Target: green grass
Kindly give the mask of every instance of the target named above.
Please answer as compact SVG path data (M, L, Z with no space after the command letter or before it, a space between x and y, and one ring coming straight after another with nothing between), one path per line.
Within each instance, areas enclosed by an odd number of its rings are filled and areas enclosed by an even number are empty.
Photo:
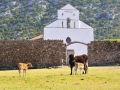
M120 42L120 39L110 39L111 41L115 41Z
M107 41L110 41L113 42L111 41L115 42L113 41L120 42L120 39L104 39Z
M55 68L49 69L29 69L27 72L27 76L25 77L19 77L18 72L18 70L0 71L0 90L120 90L120 66L110 66L106 67L89 67L89 69L88 74L84 75L69 75L70 73L70 69L69 67L61 68L53 69Z

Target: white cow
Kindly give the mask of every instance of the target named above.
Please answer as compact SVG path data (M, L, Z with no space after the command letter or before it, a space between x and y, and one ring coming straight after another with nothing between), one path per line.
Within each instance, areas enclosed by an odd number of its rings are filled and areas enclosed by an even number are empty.
M75 62L74 73L77 74L77 69L80 69L80 74L84 73L84 64L79 62Z

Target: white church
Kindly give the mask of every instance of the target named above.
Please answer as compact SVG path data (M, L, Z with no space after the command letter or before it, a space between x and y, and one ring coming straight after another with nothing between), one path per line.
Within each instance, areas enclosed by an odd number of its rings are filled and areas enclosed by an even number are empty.
M93 28L83 22L79 20L79 10L78 10L71 5L69 4L66 5L60 9L59 9L57 13L58 15L58 16L57 20L48 25L44 27L44 32L43 39L46 40L62 40L67 44L66 40L68 40L68 42L74 42L74 41L86 43L87 44L94 40L94 37ZM73 54L78 55L87 54L87 46L83 44L77 43L73 43L75 44L69 44L71 45L67 46L67 53L69 54Z

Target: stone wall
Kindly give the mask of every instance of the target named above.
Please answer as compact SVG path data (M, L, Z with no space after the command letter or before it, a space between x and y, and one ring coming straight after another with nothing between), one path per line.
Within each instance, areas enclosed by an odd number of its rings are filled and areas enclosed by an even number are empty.
M16 69L17 67L17 63L22 62L30 62L33 64L34 68L48 67L51 66L58 66L63 64L64 63L66 66L66 44L63 43L63 40L48 40L39 39L35 40L16 40L4 41L0 41L0 69ZM88 54L89 66L94 66L98 65L100 66L107 65L111 65L120 64L120 42L114 41L92 41L88 46ZM63 63L62 64L62 59L63 61Z
M90 67L92 65L100 65L98 66L103 65L101 66L106 65L111 65L120 64L120 42L114 41L95 41L91 42L88 46L88 51L89 63Z
M62 65L62 58L64 63L66 62L66 46L63 42L63 40L47 40L40 39L36 40L18 40L4 41L0 41L0 69L13 69L17 67L17 63L22 62L31 62L35 68L46 67L53 66L57 66Z

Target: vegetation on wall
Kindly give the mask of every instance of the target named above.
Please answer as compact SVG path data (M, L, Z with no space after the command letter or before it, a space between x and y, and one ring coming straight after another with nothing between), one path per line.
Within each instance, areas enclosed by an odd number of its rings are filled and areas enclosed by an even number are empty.
M30 39L39 35L43 33L43 28L48 24L56 20L57 18L57 10L69 3L70 4L80 11L80 20L84 22L94 28L94 36L95 40L109 39L113 39L120 38L120 23L119 25L120 19L120 11L119 9L120 5L120 1L118 0L1 0L0 5L0 40L6 40L25 39Z

